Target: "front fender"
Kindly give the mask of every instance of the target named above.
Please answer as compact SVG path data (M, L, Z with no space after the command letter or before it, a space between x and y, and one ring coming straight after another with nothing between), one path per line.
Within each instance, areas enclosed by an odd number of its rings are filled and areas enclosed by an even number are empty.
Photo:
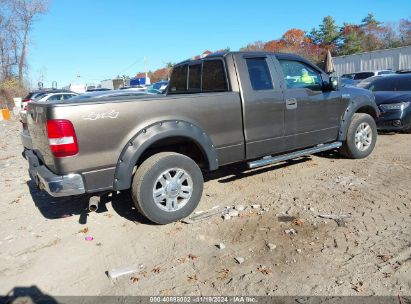
M114 190L122 190L129 189L131 185L132 176L135 165L140 157L151 145L160 140L172 137L184 137L189 139L196 143L200 147L207 159L210 170L216 170L218 167L218 159L216 150L209 136L199 127L191 123L179 120L174 120L172 121L164 121L153 124L139 131L127 144L120 155L115 172Z
M364 89L356 88L345 88L342 93L342 99L349 99L349 102L347 108L342 117L341 125L338 138L339 141L344 141L346 138L347 132L353 115L358 112L366 113L368 111L372 112L374 118L378 117L380 113L379 109L375 102L375 98L373 94L369 91Z

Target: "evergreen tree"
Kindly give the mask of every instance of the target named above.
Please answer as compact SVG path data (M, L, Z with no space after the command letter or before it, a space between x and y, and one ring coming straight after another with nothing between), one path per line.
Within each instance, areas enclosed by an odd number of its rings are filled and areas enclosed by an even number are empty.
M334 19L330 15L323 18L322 24L320 24L318 29L313 28L308 36L314 44L322 46L326 48L326 49L330 49L331 52L335 52L338 41L340 37L340 33L337 25L336 24Z

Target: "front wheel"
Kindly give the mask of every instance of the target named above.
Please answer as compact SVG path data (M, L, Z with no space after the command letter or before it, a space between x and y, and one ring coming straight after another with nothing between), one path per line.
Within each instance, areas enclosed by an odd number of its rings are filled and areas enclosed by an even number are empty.
M349 158L358 159L364 158L368 156L373 150L375 146L377 138L377 131L376 124L372 116L368 114L362 113L355 113L352 118L347 132L347 136L345 141L344 141L340 151L343 155Z
M200 202L203 189L203 178L201 170L195 162L190 158L181 154L170 152L161 152L150 157L139 166L134 176L132 186L132 198L138 210L150 220L158 224L167 224L184 218L191 214Z

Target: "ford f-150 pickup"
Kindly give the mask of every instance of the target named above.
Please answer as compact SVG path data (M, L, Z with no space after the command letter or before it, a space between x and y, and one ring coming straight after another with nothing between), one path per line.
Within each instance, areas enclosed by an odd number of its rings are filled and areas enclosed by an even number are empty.
M374 119L380 115L372 93L362 89L351 87L339 88L338 83L315 65L296 55L258 52L228 52L214 54L198 60L187 60L174 66L167 93L163 95L122 96L106 97L80 96L60 102L30 103L27 115L30 147L24 151L29 163L29 173L38 186L53 196L64 196L100 193L130 189L136 208L154 223L165 224L187 217L199 204L203 189L203 172L216 170L225 165L238 162L247 162L250 169L327 150L338 150L347 158L362 158L368 156L374 148L378 136Z

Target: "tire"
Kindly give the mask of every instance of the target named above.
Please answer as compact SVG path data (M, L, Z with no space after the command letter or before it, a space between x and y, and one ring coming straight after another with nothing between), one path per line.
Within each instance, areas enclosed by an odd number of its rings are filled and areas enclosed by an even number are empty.
M181 154L170 152L161 152L150 157L139 166L134 176L131 190L133 201L139 211L152 222L159 224L167 224L184 218L191 214L198 205L202 196L203 188L203 178L201 170L195 162L190 158Z
M367 157L373 150L375 146L377 138L377 131L376 124L372 116L368 114L362 113L355 113L352 118L348 129L346 139L343 144L339 152L346 157L354 159L359 159Z

